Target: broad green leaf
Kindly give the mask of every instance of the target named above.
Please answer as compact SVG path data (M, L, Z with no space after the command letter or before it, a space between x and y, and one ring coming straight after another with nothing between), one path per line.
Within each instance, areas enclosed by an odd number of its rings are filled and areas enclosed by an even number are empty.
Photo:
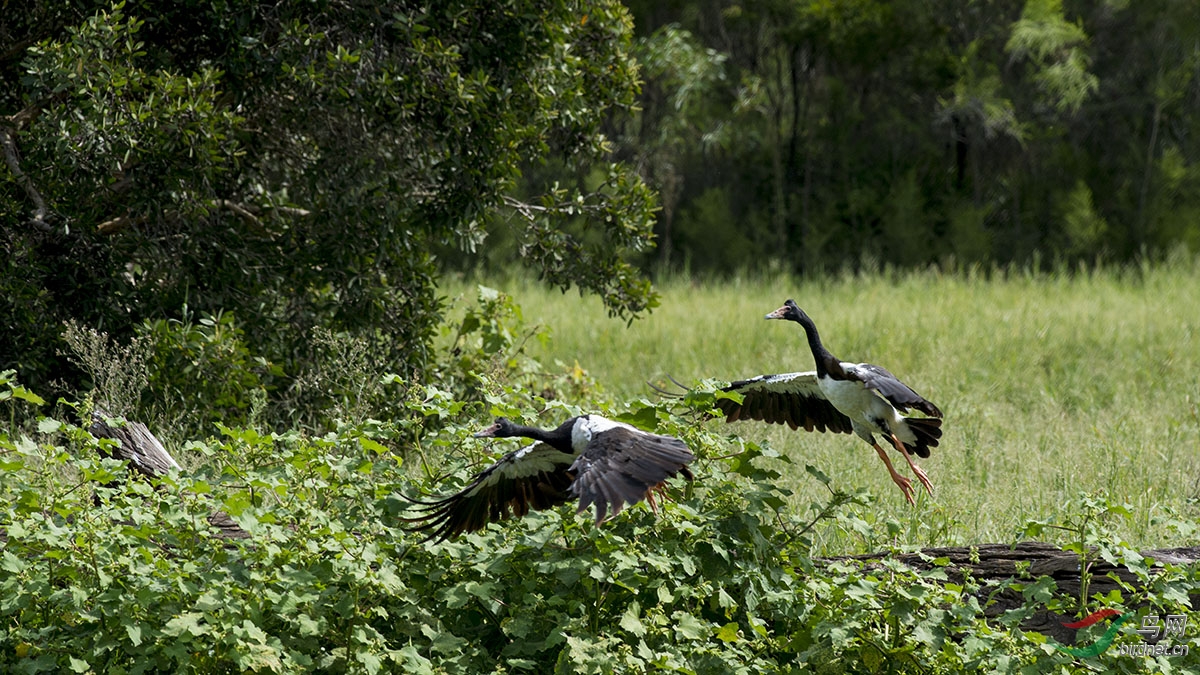
M636 602L632 602L623 613L619 622L620 627L638 637L645 636L646 630L639 617L640 613L640 605Z
M824 485L829 485L831 481L829 477L826 474L816 467L810 464L805 464L805 471L815 478Z
M389 453L388 448L379 442L369 438L363 437L359 437L358 441L361 446L365 449L380 455L384 455Z
M162 630L164 635L170 637L177 637L184 641L188 641L193 637L207 634L210 630L209 626L202 624L203 615L196 612L186 612L167 621Z
M26 564L9 550L4 550L0 557L0 569L15 574L25 570Z
M672 615L675 623L674 629L677 635L683 638L695 640L706 638L710 632L710 626L704 621L684 612L677 612Z
M26 401L34 404L40 406L45 404L45 400L36 394L21 386L16 386L11 389L12 397Z

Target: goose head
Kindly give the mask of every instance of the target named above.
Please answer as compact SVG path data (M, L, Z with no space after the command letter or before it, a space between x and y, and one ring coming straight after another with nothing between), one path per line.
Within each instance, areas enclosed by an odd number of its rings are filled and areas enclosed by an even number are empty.
M788 299L783 306L772 312L765 315L764 319L778 319L789 320L801 323L811 320L805 312L797 306L793 299Z

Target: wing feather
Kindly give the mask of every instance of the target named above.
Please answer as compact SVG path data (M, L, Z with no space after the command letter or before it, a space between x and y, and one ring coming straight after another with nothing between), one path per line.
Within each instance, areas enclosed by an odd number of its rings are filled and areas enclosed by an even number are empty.
M620 512L626 504L633 504L642 499L651 488L678 474L691 478L687 465L694 460L694 455L685 443L676 438L658 435L623 427L614 427L596 435L571 466L577 477L571 487L571 492L579 498L579 512L594 504L596 522L600 522Z
M795 430L802 427L807 431L829 431L837 433L849 433L852 429L850 419L835 408L823 395L817 383L816 372L807 372L766 375L734 382L721 390L740 393L744 399L740 404L730 399L718 399L714 405L725 414L727 423L742 420L758 420L770 423L786 424Z
M409 530L429 532L428 539L444 540L462 533L481 529L489 523L512 517L522 517L532 510L542 510L562 504L570 499L570 487L575 478L571 465L576 458L542 442L509 453L480 473L465 487L457 493L432 501L408 500L420 506L413 509L422 515L402 520L414 524Z
M842 363L842 368L850 378L860 381L869 388L876 391L885 398L900 412L907 412L910 408L918 410L930 416L941 418L943 414L938 407L924 398L883 367L871 364L860 364Z

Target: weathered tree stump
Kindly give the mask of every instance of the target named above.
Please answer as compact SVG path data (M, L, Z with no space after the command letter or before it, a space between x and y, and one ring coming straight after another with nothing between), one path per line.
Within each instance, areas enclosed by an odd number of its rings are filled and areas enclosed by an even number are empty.
M1046 575L1056 582L1058 592L1077 597L1082 585L1081 562L1077 554L1048 543L1029 541L1012 546L1004 544L985 544L967 547L945 547L924 549L918 552L895 554L883 553L838 557L831 560L858 560L868 564L886 558L895 559L916 570L925 571L942 568L955 583L962 582L968 575L983 585L979 595L982 601L1009 580L1032 581ZM1061 625L1076 619L1048 611L1040 611L1021 624L1023 629L1039 632L1066 644L1074 642L1076 631ZM1091 563L1088 593L1106 593L1119 587L1110 574L1128 583L1137 584L1137 577L1123 566L1114 566L1101 559ZM1142 551L1141 556L1165 563L1190 564L1200 561L1200 546ZM987 617L995 617L1025 604L1021 594L1007 588L993 596L994 603L985 609ZM940 558L948 558L949 564L943 566L931 562Z
M130 468L147 478L159 478L172 469L182 469L150 430L143 423L124 420L115 425L109 423L114 418L98 408L92 415L93 422L88 431L97 438L115 439L121 443L112 449L109 455L114 458L128 461ZM251 536L226 513L214 510L206 519L218 532L219 536L228 539L245 539Z
M129 467L148 478L156 478L166 474L171 468L179 470L180 466L143 423L125 420L118 420L101 409L96 409L92 414L92 424L88 430L94 437L112 439L121 442L108 455L116 459L130 461ZM109 423L116 420L116 426Z

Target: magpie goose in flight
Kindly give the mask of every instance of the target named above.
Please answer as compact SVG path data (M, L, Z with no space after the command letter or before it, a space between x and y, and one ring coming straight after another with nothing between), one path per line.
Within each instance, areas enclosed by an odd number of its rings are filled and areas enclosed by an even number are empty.
M814 321L790 299L781 307L764 318L794 321L803 327L815 362L815 371L760 376L730 383L724 390L742 393L743 399L740 404L728 399L718 399L714 405L726 415L726 421L753 420L789 425L793 429L803 428L807 431L853 432L873 447L909 503L914 504L912 481L896 472L887 454L873 436L878 433L903 456L926 491L932 496L932 485L927 475L913 460L912 454L927 458L941 436L942 411L881 366L840 361L823 346ZM913 408L930 417L907 417L902 414Z
M652 491L665 489L665 479L677 475L694 478L687 466L695 457L686 444L676 438L649 433L597 415L574 416L551 431L520 425L503 418L473 436L479 438L526 437L539 442L507 454L477 475L463 490L431 502L411 500L420 505L421 516L404 520L414 524L412 531L430 531L429 538L442 541L459 534L475 530L508 517L522 517L530 511L547 509L577 499L579 513L594 505L596 524L618 514L626 504L633 504L644 498L657 513Z

